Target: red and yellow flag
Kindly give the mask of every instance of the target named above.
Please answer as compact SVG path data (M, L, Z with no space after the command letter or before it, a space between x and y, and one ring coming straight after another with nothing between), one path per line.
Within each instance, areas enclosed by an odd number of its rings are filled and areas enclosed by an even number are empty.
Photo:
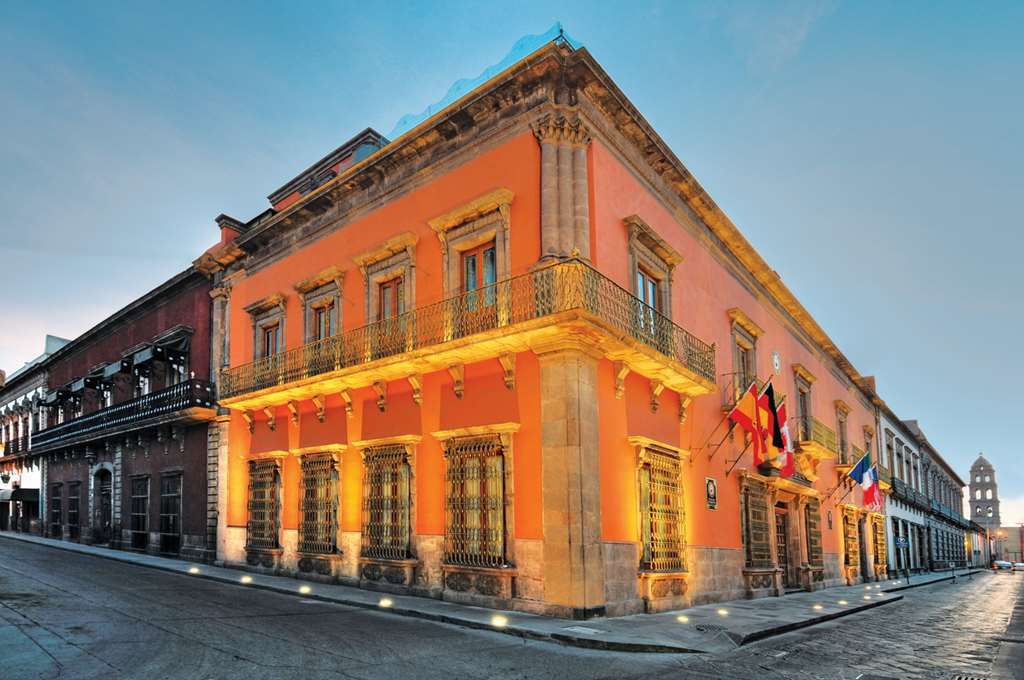
M751 434L754 459L756 463L763 454L763 439L760 435L762 428L759 418L758 397L756 380L744 391L727 417Z

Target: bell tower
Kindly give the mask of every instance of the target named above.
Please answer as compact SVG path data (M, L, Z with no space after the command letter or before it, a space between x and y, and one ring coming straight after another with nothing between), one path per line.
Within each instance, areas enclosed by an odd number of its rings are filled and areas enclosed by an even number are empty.
M971 466L969 487L971 519L982 526L992 530L997 529L1001 525L998 494L995 472L991 464L981 453Z

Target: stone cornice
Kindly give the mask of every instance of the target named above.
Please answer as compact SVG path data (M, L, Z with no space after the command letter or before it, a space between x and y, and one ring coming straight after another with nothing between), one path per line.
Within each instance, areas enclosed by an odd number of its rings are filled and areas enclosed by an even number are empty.
M514 197L514 193L506 188L498 188L446 213L428 221L429 226L436 232L441 233L491 212L510 205Z
M336 285L339 292L343 291L343 285L346 271L337 266L331 266L306 279L295 284L294 287L297 292L304 295L312 291L317 288L333 281Z
M405 232L389 239L382 244L370 250L355 256L352 259L359 267L364 268L371 264L385 259L393 255L401 252L409 248L414 248L419 238L412 232Z
M275 307L279 307L283 310L286 304L287 298L283 293L278 292L256 301L244 307L244 311L251 315L258 314L269 310Z
M634 214L623 219L632 239L634 238L650 250L670 267L674 267L683 261L683 257L665 241L643 220L638 216Z
M764 334L764 330L758 325L744 312L738 308L730 308L727 313L732 322L740 327L748 333L756 338Z
M551 43L510 67L438 113L304 197L294 205L254 226L237 239L239 246L251 253L259 249L278 233L307 224L312 233L327 226L342 213L337 206L351 206L355 192L384 194L446 154L465 144L469 132L486 122L492 127L539 105L586 96L642 155L645 163L669 185L764 291L860 390L864 390L859 373L799 301L637 110L585 48L576 50Z

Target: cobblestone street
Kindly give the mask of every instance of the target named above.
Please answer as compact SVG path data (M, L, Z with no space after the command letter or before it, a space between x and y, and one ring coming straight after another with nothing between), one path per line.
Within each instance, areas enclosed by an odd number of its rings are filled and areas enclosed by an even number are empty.
M1013 607L1024 591L1024 575L1004 573L907 590L903 601L718 655L635 654L588 651L370 611L205 581L8 540L0 541L0 642L5 652L3 678L185 677L192 678L553 678L830 678L952 678L962 674L986 679Z

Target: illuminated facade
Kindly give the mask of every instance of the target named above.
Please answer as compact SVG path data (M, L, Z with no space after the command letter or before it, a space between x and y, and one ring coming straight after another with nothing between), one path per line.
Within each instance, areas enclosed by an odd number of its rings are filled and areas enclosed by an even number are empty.
M272 208L249 222L220 216L221 241L194 263L214 281L213 362L219 367L219 403L229 411L219 434L218 559L229 565L477 604L566 616L617 615L870 580L886 575L885 517L862 507L860 492L842 476L875 441L875 407L867 383L585 50L555 40L391 142L369 129L272 194ZM787 398L798 448L797 474L787 479L753 467L743 434L727 428L723 419L744 382L769 379Z

